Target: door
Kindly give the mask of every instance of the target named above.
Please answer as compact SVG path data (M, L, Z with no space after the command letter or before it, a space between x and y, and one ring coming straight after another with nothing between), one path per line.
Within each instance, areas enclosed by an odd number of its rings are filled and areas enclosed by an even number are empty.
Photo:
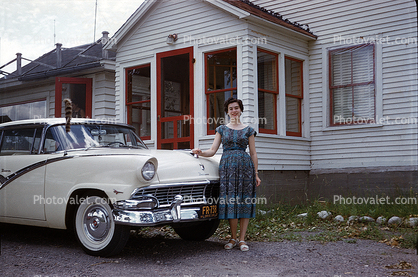
M157 54L157 145L158 149L193 149L193 133L194 135L193 121L193 47L177 50Z
M67 98L71 99L73 107L72 108L72 118L92 118L92 78L80 78L60 77L56 77L55 88L55 117L65 117L65 108L63 100Z

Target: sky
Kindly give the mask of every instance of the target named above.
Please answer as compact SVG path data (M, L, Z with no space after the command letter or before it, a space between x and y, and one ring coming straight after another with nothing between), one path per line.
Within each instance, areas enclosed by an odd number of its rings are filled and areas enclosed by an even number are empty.
M64 48L90 43L102 37L102 31L108 31L111 38L141 4L145 0L97 0L96 34L94 35L95 12L96 0L0 0L0 67L16 58L16 53L22 53L23 58L33 60L54 49L56 43L62 43ZM10 73L16 70L16 63L1 69ZM22 62L23 66L29 62Z

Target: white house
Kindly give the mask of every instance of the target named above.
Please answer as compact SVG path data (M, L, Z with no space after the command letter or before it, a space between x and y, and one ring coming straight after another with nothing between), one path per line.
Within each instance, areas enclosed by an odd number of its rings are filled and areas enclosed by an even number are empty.
M213 140L215 127L224 122L223 101L232 95L244 101L244 120L258 131L256 143L263 186L258 193L268 196L271 201L297 201L322 197L330 199L334 194L393 194L398 191L417 190L417 40L417 18L416 3L411 0L353 0L349 1L299 0L286 1L256 0L252 2L246 0L149 1L143 3L117 32L105 48L116 52L116 118L137 126L140 135L150 148L209 148Z

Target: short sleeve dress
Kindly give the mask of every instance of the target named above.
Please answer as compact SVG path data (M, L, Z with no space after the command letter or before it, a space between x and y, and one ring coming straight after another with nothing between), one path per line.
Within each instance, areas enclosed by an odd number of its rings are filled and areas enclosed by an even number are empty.
M235 130L223 125L216 128L216 130L222 137L223 152L219 167L220 181L220 197L218 203L219 219L226 219L249 218L255 217L256 181L254 164L250 156L246 151L249 141L249 137L256 135L256 131L252 127L248 126L241 130Z

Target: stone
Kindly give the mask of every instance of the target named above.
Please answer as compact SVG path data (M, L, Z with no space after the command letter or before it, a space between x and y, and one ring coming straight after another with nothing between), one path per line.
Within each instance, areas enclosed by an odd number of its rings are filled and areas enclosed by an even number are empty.
M414 227L418 225L418 218L414 217L416 218L409 218L407 222L407 223L410 227Z
M390 225L395 224L400 224L402 223L402 219L396 216L391 217L388 221L389 226Z
M318 217L322 218L320 219L326 219L329 215L330 217L331 213L326 211L322 211L317 213Z
M359 217L357 216L350 216L348 220L348 223L355 221L358 221Z
M264 215L268 212L265 211L260 209L258 211L259 214Z
M337 215L334 219L334 221L340 222L344 222L344 217L340 215Z
M371 217L367 216L363 216L359 218L359 221L362 222L375 222L375 220Z
M376 219L376 223L379 223L377 224L382 225L386 223L387 221L387 219L385 217L381 216L380 216Z

